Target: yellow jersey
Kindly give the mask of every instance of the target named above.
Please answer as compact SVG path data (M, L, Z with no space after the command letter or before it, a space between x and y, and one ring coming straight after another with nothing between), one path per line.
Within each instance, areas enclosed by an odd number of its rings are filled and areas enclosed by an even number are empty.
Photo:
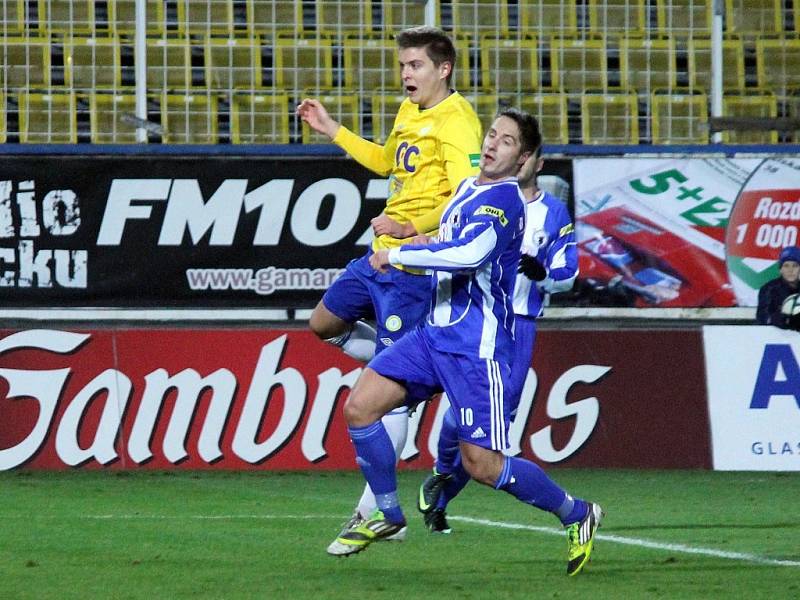
M390 179L389 195L384 214L402 224L411 222L418 233L435 234L444 208L460 182L467 177L477 174L481 145L481 125L473 107L457 92L453 92L447 98L430 108L421 110L417 104L405 99L399 108L391 133L383 146L367 141L341 126L333 141L365 167L381 175L388 175ZM373 250L392 248L401 245L404 241L383 234L373 241Z

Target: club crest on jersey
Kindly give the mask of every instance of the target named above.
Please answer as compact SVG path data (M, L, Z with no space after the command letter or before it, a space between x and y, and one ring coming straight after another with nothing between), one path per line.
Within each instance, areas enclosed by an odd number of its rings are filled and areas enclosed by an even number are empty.
M402 328L402 319L397 315L390 315L386 320L384 325L387 330L391 332L396 332Z
M483 205L477 209L475 214L485 214L496 217L504 227L509 223L502 209L492 206L487 205Z

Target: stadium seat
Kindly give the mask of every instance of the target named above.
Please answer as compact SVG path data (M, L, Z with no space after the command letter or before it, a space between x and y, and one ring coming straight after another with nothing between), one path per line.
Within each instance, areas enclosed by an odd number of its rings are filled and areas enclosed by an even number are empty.
M693 36L709 36L711 32L713 0L656 0L657 34L673 39L677 37L686 38Z
M584 93L580 98L581 106L582 140L583 144L638 144L639 140L638 115L638 103L636 93L605 93L601 91L597 93Z
M783 94L787 87L797 87L800 83L800 40L794 39L758 39L756 43L756 58L758 86L763 89L769 89L778 94Z
M711 89L711 39L690 39L687 46L689 86L702 89ZM723 61L723 89L735 91L745 89L745 66L743 44L740 39L731 38L722 40Z
M117 37L72 37L64 40L64 72L65 84L78 90L89 90L107 87L117 88L121 86L121 64L120 45Z
M262 67L261 48L259 39L249 38L220 38L208 37L205 43L205 78L206 84L210 89L220 91L228 91L238 87L242 87L252 90L262 87Z
M519 103L520 108L534 115L538 120L544 143L549 144L569 144L568 117L568 105L566 93L543 93L535 90L528 93L523 93L520 98Z
M344 40L343 48L344 86L349 89L372 90L383 88L393 88L399 90L401 86L400 70L398 66L398 54L396 42L392 39L384 37L352 37Z
M777 116L777 99L771 91L753 91L748 93L724 94L723 99L723 115L727 117L742 117L773 118ZM727 131L722 134L723 141L727 143L750 144L773 144L778 142L778 133L774 131Z
M360 96L343 90L326 90L317 88L304 90L303 97L317 98L322 103L333 118L355 133L360 134ZM327 137L312 130L304 121L302 127L302 140L303 144L318 143L329 143L330 141Z
M484 36L480 42L481 60L482 86L488 88L492 88L501 93L511 93L523 89L530 89L540 87L538 47L537 39L528 36L522 39L516 38L503 38L495 36Z
M409 2L406 0L383 0L381 3L381 9L383 21L383 31L393 33L410 27L422 25L426 23L425 13L426 9L426 5L430 4L433 15L433 23L437 26L441 25L440 10L440 4L439 0L429 0L429 2Z
M89 97L90 113L90 138L92 143L136 143L136 101L134 90L130 89L120 93L91 93Z
M330 39L317 37L293 37L280 37L275 41L273 62L274 66L273 79L275 87L283 90L294 91L307 87L331 87L333 82L332 77L332 44Z
M371 103L372 140L376 143L381 144L385 143L392 129L397 111L407 95L400 93L388 91L384 92L379 91L372 94Z
M6 95L0 90L0 143L5 143L7 138L7 118L6 99Z
M218 140L218 103L217 96L213 94L195 93L168 93L164 92L161 96L160 108L162 133L162 142L173 144L216 144Z
M567 37L577 33L577 13L576 2L571 2L567 0L521 0L518 4L518 17L520 29L520 33L534 35L539 38L555 35Z
M51 93L38 91L21 91L17 96L19 120L19 137L21 143L77 143L77 128L76 99L74 93Z
M750 37L779 34L783 31L783 0L726 0L726 13L725 18L726 32L730 34L738 34Z
M787 90L785 95L781 98L784 108L784 116L797 120L800 120L800 88L793 88ZM792 142L796 143L800 143L800 130L796 130L791 135Z
M677 86L676 42L671 39L660 40L656 39L621 38L619 44L621 87L627 89L633 89L640 93L649 93L657 88L669 88Z
M93 34L95 30L95 2L91 0L38 0L38 18L40 31L44 31L74 34Z
M593 88L607 89L607 47L604 39L575 39L553 38L551 42L551 75L553 88L579 92Z
M0 7L0 29L4 36L17 36L22 34L26 26L30 29L34 28L36 24L31 15L31 8L28 3L19 0L15 0L10 2L4 2Z
M471 1L455 0L451 2L452 12L452 21L447 29L452 31L457 37L466 36L473 38L482 37L486 35L503 37L508 35L508 8L506 0L475 0Z
M146 49L147 71L147 85L148 89L160 91L171 89L189 89L192 85L191 58L191 50L188 38L158 38L148 40Z
M231 111L230 121L231 141L235 144L285 144L289 142L289 97L284 94L275 94L253 93L243 90L238 90L232 95L230 107Z
M351 0L316 0L315 5L317 31L323 34L333 36L340 40L348 35L357 34L369 34L373 31L371 2L359 2Z
M177 22L178 32L185 34L224 35L233 36L237 28L234 18L233 0L177 0ZM243 32L244 28L244 22L238 29Z
M589 27L591 32L606 35L635 36L644 34L647 23L645 0L589 0L588 4L589 16Z
M708 99L705 93L688 89L672 89L654 91L650 98L652 144L705 144L709 141L708 118Z
M303 13L301 0L247 0L246 7L246 18L248 30L251 35L264 35L275 40L281 32L301 32L303 28Z
M14 88L28 88L32 86L51 86L51 51L50 42L47 38L39 37L6 37L0 45L0 62L4 67L0 72L0 79L5 85L7 90Z
M136 0L108 0L107 6L110 29L116 34L134 35L136 30L135 13ZM167 26L164 3L160 0L146 0L146 17L147 27L146 32L148 36L164 36L167 32Z
M496 94L490 91L479 91L475 92L461 93L474 108L481 124L482 133L485 133L493 122L500 107L500 97Z

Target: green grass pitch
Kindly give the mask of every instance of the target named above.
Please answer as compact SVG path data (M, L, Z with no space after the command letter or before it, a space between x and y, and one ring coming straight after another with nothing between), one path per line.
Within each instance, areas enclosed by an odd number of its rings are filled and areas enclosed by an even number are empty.
M453 534L449 536L427 534L414 505L416 488L426 473L405 471L400 476L400 494L411 527L404 543L380 543L350 558L331 558L324 551L350 513L363 481L357 472L73 472L51 473L20 471L0 473L0 599L123 598L277 598L392 598L592 598L800 598L800 520L797 515L800 473L734 473L685 471L568 470L552 470L553 477L573 493L600 502L608 512L591 561L578 577L566 578L566 541L554 517L472 482L451 507Z

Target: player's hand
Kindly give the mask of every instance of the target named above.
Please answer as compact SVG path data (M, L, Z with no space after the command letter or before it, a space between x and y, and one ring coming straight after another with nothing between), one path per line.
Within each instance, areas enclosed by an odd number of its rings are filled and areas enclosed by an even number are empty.
M401 239L413 236L417 233L412 224L409 222L405 224L401 224L382 213L371 220L372 227L373 231L376 236L384 235L388 235L394 238Z
M331 117L325 108L318 100L306 98L302 100L296 109L296 114L314 130L327 136L333 139L338 131L340 124Z
M415 235L409 239L406 245L426 245L431 244L435 239L431 237L426 235Z
M388 271L387 267L389 264L388 254L389 250L384 249L374 252L369 258L369 262L374 270L384 273Z
M526 254L522 254L517 272L524 274L529 279L533 281L543 281L547 276L546 268L540 263L536 257Z

